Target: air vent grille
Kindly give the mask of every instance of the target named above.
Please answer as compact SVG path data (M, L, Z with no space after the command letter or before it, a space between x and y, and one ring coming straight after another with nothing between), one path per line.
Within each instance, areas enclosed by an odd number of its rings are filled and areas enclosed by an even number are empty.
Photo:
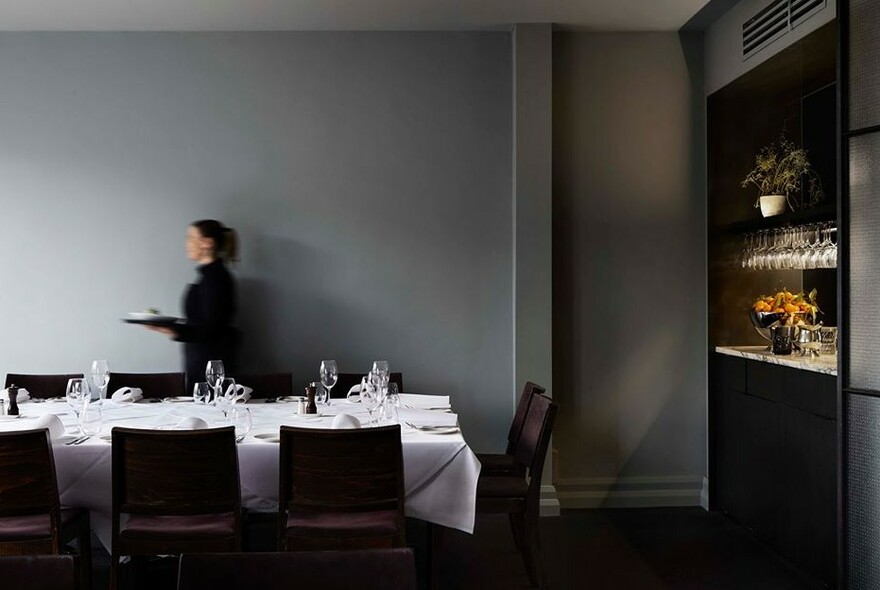
M774 41L778 39L826 7L827 0L775 0L743 24L743 58L747 59Z

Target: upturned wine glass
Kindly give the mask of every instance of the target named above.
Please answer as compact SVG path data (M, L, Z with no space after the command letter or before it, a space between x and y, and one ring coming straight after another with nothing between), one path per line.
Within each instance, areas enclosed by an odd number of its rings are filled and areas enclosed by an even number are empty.
M92 382L98 390L100 403L103 403L106 395L106 388L109 382L110 374L110 370L108 362L105 360L96 360L92 362L91 373Z
M330 392L337 382L338 374L337 364L335 360L325 360L321 362L320 369L320 379L325 391L325 395L321 397L324 404L330 404Z

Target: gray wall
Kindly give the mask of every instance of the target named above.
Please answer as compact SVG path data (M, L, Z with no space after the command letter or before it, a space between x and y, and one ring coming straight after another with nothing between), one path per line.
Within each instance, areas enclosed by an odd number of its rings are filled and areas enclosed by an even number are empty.
M702 126L701 63L690 63L676 33L558 33L554 35L553 176L554 389L562 407L555 432L559 496L563 506L618 505L698 504L706 463L706 310L704 148Z
M337 358L343 371L366 370L373 358L384 357L405 374L405 389L452 394L470 442L476 449L498 449L512 412L511 41L509 33L0 34L0 202L3 224L0 234L0 372L52 372L85 370L92 358L107 358L118 371L159 371L179 368L178 344L119 321L124 312L150 307L180 314L180 295L194 273L182 250L187 222L216 216L240 231L244 259L238 270L242 307L239 325L246 331L245 363L252 370L294 370L297 385L314 378L321 358Z
M771 0L741 0L707 29L705 40L706 61L705 76L705 92L707 96L718 90L788 46L801 39L836 18L836 0L827 0L826 6L802 24L768 45L744 61L742 54L742 25L769 4Z

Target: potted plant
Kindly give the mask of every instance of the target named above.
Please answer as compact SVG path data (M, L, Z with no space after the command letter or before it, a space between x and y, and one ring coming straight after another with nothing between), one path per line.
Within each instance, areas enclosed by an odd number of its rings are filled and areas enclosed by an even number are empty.
M760 207L763 216L767 217L783 213L787 204L792 211L796 208L791 198L793 194L799 193L805 177L809 184L809 204L814 205L823 200L825 195L822 189L821 180L810 164L806 151L787 139L783 132L778 143L773 143L761 149L755 158L756 166L742 181L743 188L753 184L759 191L759 197L755 204L756 208Z

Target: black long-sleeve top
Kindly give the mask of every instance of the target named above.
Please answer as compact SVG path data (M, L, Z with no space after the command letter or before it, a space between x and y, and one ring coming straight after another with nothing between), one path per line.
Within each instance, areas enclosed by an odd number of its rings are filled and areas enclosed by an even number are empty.
M237 342L237 331L231 325L237 309L237 302L235 281L223 262L218 260L198 267L199 279L188 287L184 297L185 323L176 326L176 340L184 343L184 367L188 383L204 380L205 368L209 360L223 360L228 374L235 364L235 350Z

